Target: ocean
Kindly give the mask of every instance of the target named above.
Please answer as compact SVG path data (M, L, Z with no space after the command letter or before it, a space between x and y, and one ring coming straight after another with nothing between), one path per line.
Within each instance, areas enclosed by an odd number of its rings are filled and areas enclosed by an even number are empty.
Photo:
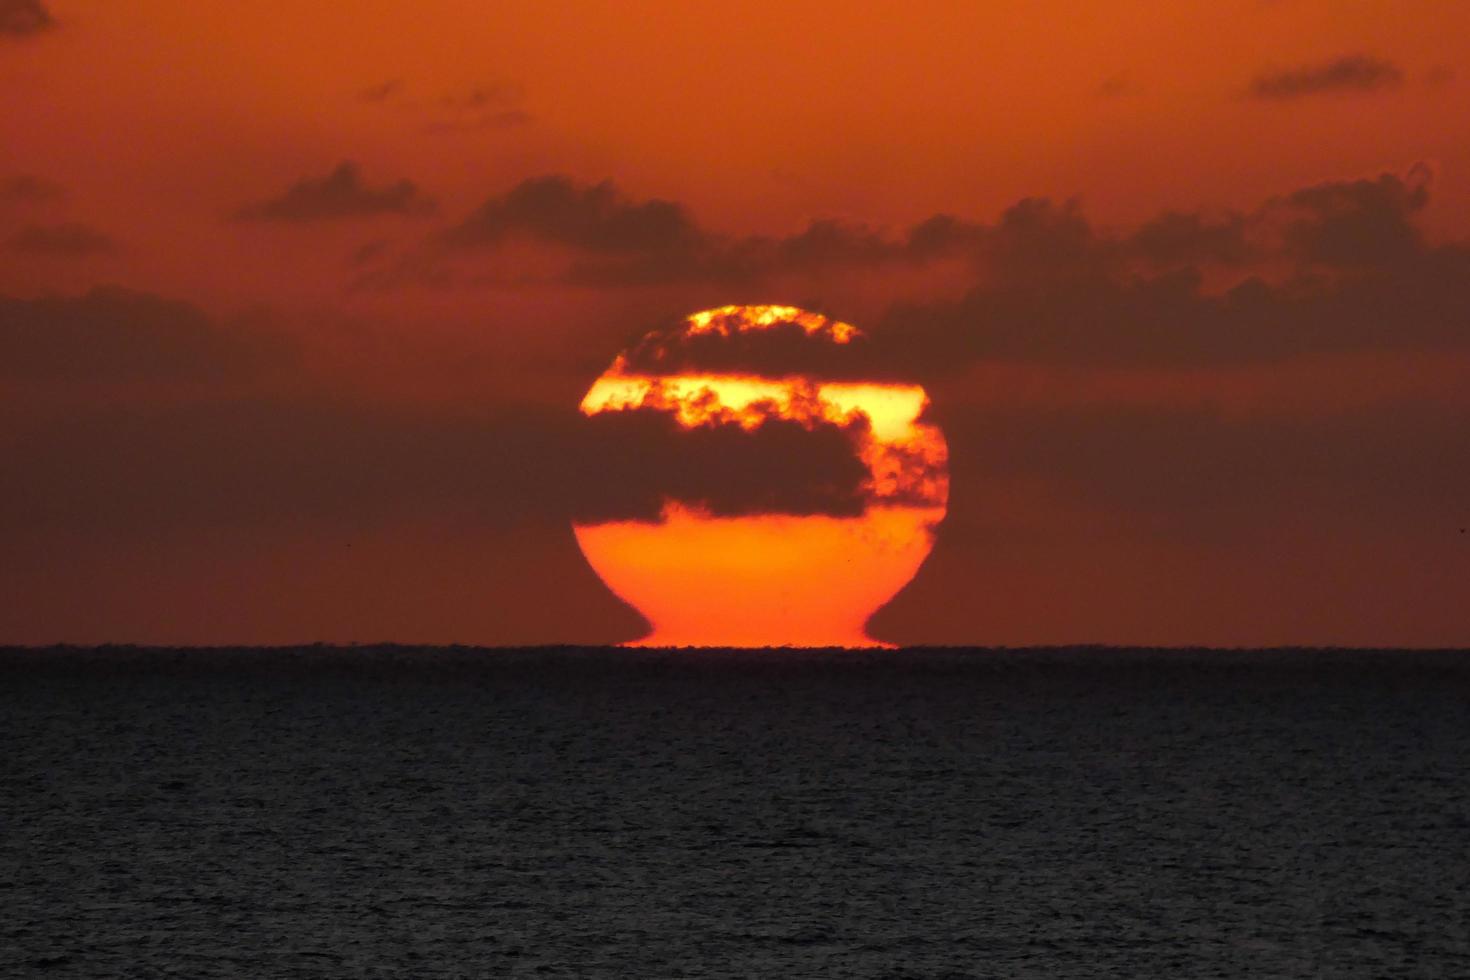
M124 977L1018 978L1470 977L1470 652L1125 650L651 651L612 649L335 648L157 650L124 648L0 650L0 976Z

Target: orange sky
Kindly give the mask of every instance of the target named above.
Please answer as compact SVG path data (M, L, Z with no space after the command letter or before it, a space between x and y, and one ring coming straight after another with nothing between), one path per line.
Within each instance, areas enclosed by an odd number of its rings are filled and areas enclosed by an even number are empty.
M0 362L0 448L12 464L0 481L0 641L288 642L302 640L623 641L642 628L580 561L564 500L545 483L577 480L577 400L618 350L653 324L719 303L787 302L832 313L888 341L884 364L925 384L951 443L951 512L930 563L871 628L891 642L1470 643L1470 467L1454 437L1470 419L1470 300L1461 282L1470 230L1470 10L1452 3L1288 0L1201 4L776 2L622 5L456 1L214 5L162 0L0 0L0 43ZM909 231L938 213L955 217L960 231L927 251ZM1138 232L1166 210L1199 217L1186 239ZM289 194L355 163L345 198ZM552 204L514 197L523 181L551 177ZM829 218L842 241L798 237ZM1024 198L1050 198L1052 210L1012 211Z
M612 176L632 194L685 201L707 223L722 230L785 232L819 215L904 225L942 210L981 219L1027 195L1081 196L1097 221L1135 221L1164 207L1243 206L1308 182L1433 161L1445 175L1426 221L1446 231L1470 224L1470 151L1458 121L1470 117L1470 88L1434 74L1463 75L1470 13L1444 3L986 3L862 5L855 10L828 3L667 4L636 18L607 5L461 2L318 4L252 3L223 15L208 5L144 0L129 4L52 4L59 28L3 50L4 120L10 167L53 175L92 224L126 230L131 253L117 260L122 269L200 296L246 301L269 287L338 299L330 262L296 270L303 256L275 236L263 256L260 236L220 229L219 215L345 158L358 159L376 180L411 175L455 213L528 174L559 171L593 181ZM1262 107L1241 95L1257 73L1363 51L1392 61L1405 76L1393 92L1365 98L1330 96ZM201 271L200 253L246 267L229 275ZM485 114L525 112L524 124L479 126ZM358 95L385 82L398 84L382 103L363 102ZM444 105L478 92L489 100L484 111Z

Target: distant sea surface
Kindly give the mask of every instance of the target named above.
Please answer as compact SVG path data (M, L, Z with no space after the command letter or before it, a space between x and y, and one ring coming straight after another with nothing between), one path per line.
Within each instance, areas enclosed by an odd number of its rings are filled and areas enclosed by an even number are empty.
M408 649L157 650L0 650L0 976L147 977L1003 978L1470 977L1470 654L1356 651L909 650L876 652Z

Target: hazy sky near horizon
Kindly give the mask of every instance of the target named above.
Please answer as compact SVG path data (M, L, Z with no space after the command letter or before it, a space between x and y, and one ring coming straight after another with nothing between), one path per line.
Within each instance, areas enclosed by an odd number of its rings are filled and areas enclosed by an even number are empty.
M825 312L871 333L884 371L925 385L950 446L950 512L929 562L869 628L893 643L1470 644L1470 4L1429 0L1242 0L1198 5L1146 2L605 4L453 0L219 4L153 0L0 0L0 643L591 642L627 641L643 628L582 561L569 519L589 478L575 407L610 358L648 326L721 303L790 303Z

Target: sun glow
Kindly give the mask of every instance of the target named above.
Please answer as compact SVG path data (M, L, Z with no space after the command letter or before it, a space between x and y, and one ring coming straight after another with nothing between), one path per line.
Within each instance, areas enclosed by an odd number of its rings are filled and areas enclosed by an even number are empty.
M944 508L874 507L861 518L773 515L716 519L673 503L665 508L662 523L618 522L576 527L577 541L591 565L616 593L652 621L655 632L632 645L668 646L875 646L864 630L865 620L913 577L930 550L933 527L944 516Z
M808 336L825 335L835 343L847 344L859 332L852 325L790 306L770 305L754 305L746 306L730 305L691 314L685 321L685 333L690 336L712 333L727 337L734 333L763 329L782 323L793 323L801 327Z
M686 428L700 424L724 411L757 422L764 415L746 411L756 403L771 403L781 418L817 417L839 423L859 413L867 417L875 437L888 442L915 438L920 432L917 422L928 401L923 388L913 385L884 385L868 383L828 382L814 384L802 378L772 379L744 376L690 375L659 377L608 373L595 381L579 407L584 414L654 405L668 405Z
M630 370L623 355L588 390L579 408L584 415L640 410L667 413L684 432L715 425L738 425L742 431L756 432L770 420L794 422L811 431L823 425L851 434L853 455L868 471L860 489L866 503L858 515L762 513L715 517L696 504L665 498L659 520L611 520L573 525L578 542L587 560L613 591L643 613L654 629L639 645L678 646L862 646L876 643L863 631L867 618L911 579L927 555L947 502L947 448L939 428L923 419L929 400L920 385L823 379L791 374L688 372L662 375ZM788 306L727 306L690 315L668 342L713 335L725 338L794 322L813 343L848 344L862 335L852 326Z

